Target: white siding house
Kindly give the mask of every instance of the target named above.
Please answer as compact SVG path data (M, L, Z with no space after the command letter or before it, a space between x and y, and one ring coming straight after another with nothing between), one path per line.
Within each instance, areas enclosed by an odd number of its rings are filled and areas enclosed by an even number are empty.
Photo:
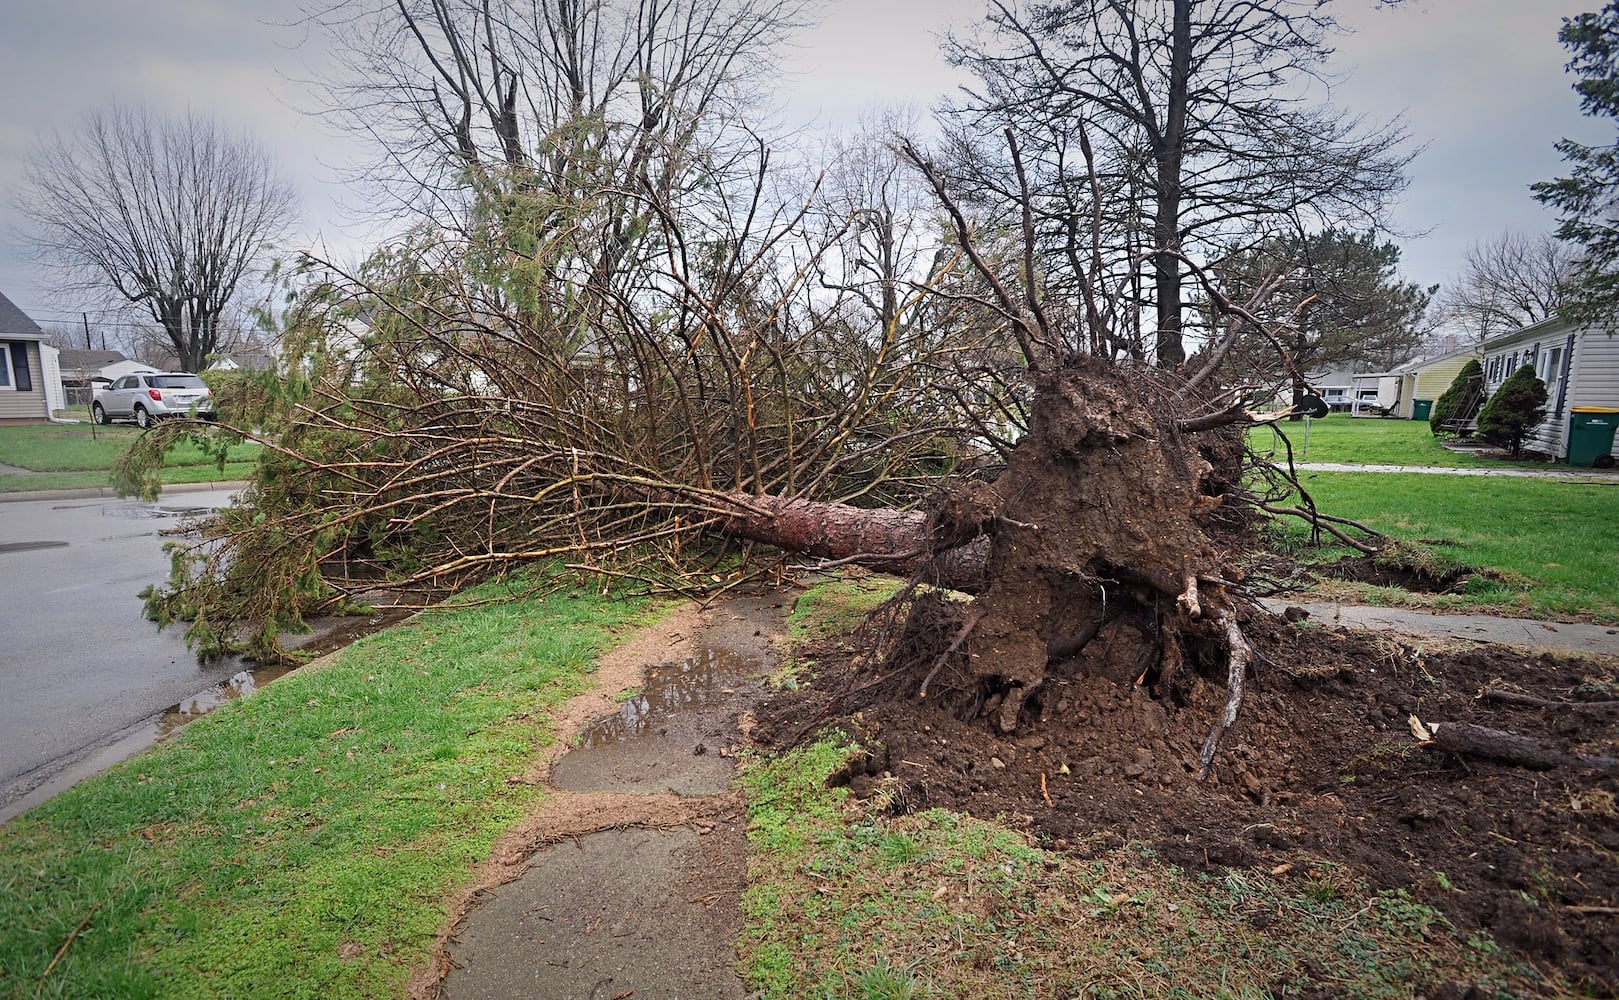
M1567 456L1571 407L1619 407L1619 335L1588 327L1576 327L1554 318L1490 339L1480 346L1487 393L1493 394L1510 374L1528 363L1547 386L1548 398L1545 420L1523 441L1523 448L1562 459Z

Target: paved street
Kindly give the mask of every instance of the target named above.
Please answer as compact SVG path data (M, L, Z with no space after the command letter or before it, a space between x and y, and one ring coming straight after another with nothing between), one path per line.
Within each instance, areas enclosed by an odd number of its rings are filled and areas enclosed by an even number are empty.
M204 492L167 492L155 505L117 499L39 500L0 503L0 748L0 821L16 812L27 792L74 777L87 767L103 766L122 755L115 744L137 748L155 736L159 714L243 670L234 660L199 666L177 627L160 633L143 618L139 590L166 579L168 564L159 533L180 523L187 513L228 503L229 491Z

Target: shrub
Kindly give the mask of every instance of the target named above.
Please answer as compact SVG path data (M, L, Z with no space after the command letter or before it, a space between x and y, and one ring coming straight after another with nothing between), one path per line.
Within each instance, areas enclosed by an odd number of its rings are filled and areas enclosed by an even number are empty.
M1544 419L1547 389L1530 366L1525 365L1512 374L1486 403L1478 418L1478 434L1491 443L1508 446L1513 458L1519 457L1524 436Z

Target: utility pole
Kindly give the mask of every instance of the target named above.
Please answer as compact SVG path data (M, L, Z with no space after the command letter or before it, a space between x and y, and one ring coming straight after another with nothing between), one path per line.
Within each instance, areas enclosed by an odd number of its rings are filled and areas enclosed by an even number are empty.
M81 312L81 318L84 326L86 349L87 351L92 350L91 335L86 312Z

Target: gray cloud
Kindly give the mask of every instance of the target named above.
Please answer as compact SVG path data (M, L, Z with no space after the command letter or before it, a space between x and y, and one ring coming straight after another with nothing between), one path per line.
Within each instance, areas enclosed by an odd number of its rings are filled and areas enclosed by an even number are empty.
M1596 0L1410 0L1390 9L1365 0L1344 0L1338 10L1355 33L1340 41L1333 100L1378 122L1403 113L1414 141L1428 146L1412 167L1412 185L1396 217L1403 240L1408 274L1421 281L1448 281L1468 243L1508 230L1549 231L1555 220L1530 199L1527 184L1556 176L1561 163L1551 144L1566 135L1597 141L1612 138L1612 126L1582 120L1562 67L1567 57L1554 38L1562 17L1596 7ZM360 245L345 229L336 204L343 194L334 169L362 155L349 138L331 134L299 113L315 102L301 83L324 58L318 46L289 24L300 17L298 0L81 0L53 4L24 2L0 3L0 85L9 98L0 126L0 192L15 192L26 150L42 131L71 128L84 112L120 99L175 113L192 109L249 131L273 153L303 193L307 239L318 231L342 248ZM927 106L963 81L939 56L937 38L948 26L970 28L982 7L980 0L830 0L823 24L805 33L787 59L782 88L788 122L848 128L863 108L894 103ZM7 198L0 198L0 290L45 320L75 312L80 306L51 297L42 274L26 260L26 227Z

